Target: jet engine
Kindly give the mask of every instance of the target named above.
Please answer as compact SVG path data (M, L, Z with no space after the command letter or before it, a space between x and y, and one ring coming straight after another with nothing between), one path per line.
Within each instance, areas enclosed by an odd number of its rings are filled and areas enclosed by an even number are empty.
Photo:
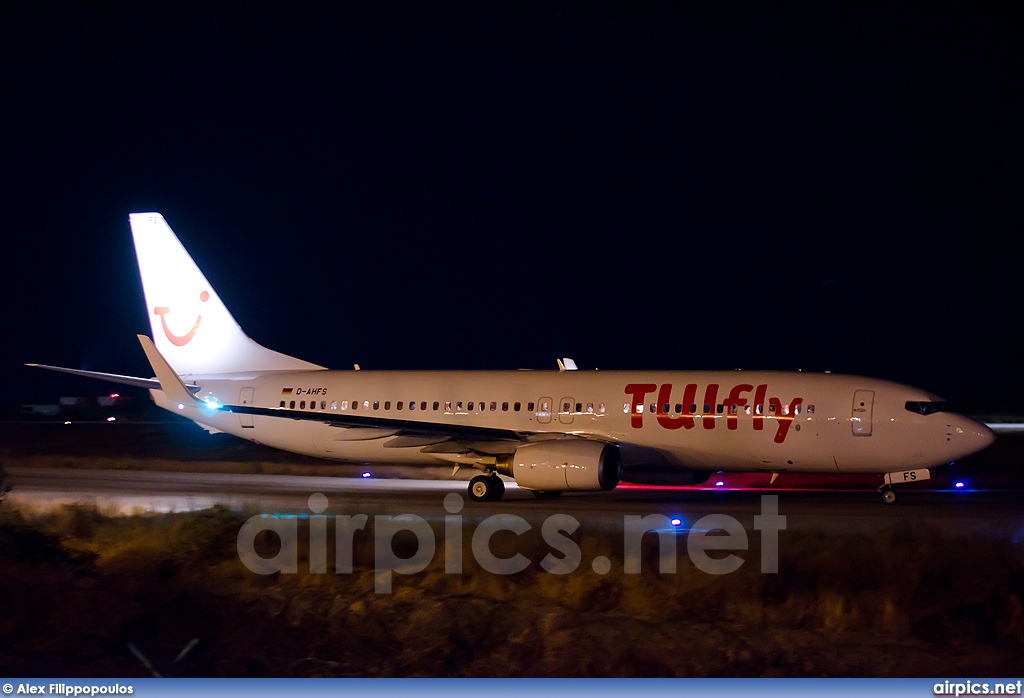
M505 462L500 471L515 478L518 485L526 489L549 492L592 490L611 490L618 485L621 474L621 462L616 445L576 439L539 442L522 446L515 451L511 463Z

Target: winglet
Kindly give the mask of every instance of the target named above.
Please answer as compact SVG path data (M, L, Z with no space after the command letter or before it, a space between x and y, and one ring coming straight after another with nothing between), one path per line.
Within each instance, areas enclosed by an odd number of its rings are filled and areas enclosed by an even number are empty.
M156 348L153 342L148 336L139 334L138 338L153 370L160 384L160 388L170 400L182 404L192 404L203 405L201 401L194 397L185 384Z
M569 371L573 371L577 370L577 366L574 360L568 357L560 359L556 359L560 372Z

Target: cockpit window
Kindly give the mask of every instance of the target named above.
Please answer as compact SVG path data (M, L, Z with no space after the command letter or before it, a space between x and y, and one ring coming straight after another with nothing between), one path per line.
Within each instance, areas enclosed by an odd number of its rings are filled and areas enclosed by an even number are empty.
M944 401L907 401L904 408L908 411L924 415L934 414L933 413L949 411L951 410L949 403Z

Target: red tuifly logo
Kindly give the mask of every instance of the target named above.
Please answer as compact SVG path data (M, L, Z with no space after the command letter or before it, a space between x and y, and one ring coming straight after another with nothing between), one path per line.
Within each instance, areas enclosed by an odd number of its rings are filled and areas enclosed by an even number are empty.
M752 414L752 428L757 431L763 430L766 417L777 421L777 428L774 443L783 443L804 398L794 397L789 404L783 403L780 398L767 396L768 385L739 384L729 389L728 396L719 402L719 384L710 384L705 387L703 410L698 409L697 398L698 385L686 384L676 415L669 410L673 391L672 384L659 385L634 383L625 386L625 393L633 398L629 407L632 429L643 428L646 396L658 390L658 403L650 403L650 412L655 413L657 423L662 427L670 430L694 428L698 420L704 429L715 429L718 414L725 417L727 429L734 430L738 428L738 412L749 405L753 405L753 411L743 410L748 414ZM753 403L749 402L745 394L753 392Z
M172 344L179 347L184 346L192 340L196 333L202 320L202 316L198 315L193 326L189 332L182 336L176 335L169 329L167 322L166 316L171 310L167 307L154 307L154 314L160 317L163 330L166 337ZM200 295L200 301L205 303L209 299L210 295L208 291L203 291Z

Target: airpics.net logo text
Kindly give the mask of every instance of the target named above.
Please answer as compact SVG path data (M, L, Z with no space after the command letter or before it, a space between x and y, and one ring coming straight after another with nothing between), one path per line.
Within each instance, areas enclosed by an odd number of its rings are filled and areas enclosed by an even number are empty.
M997 682L957 681L947 680L933 685L933 696L951 696L955 698L973 696L1022 696L1022 680Z
M737 553L750 550L747 531L736 518L722 514L709 514L686 526L662 514L623 516L622 560L624 574L640 574L642 563L642 539L650 532L658 538L657 568L661 574L673 574L677 568L677 541L680 533L686 533L686 554L696 569L713 576L736 572L747 561ZM438 547L437 534L425 518L415 515L375 515L372 522L374 585L377 594L391 593L394 574L411 575L425 571L434 560ZM297 518L256 514L244 522L237 536L237 552L242 563L255 574L299 573L299 530ZM356 536L369 537L370 516L363 514L324 515L329 503L326 496L318 492L309 497L309 573L328 574L328 521L334 519L334 573L352 574ZM470 549L474 561L482 570L498 575L513 575L524 571L535 562L520 552L501 558L492 551L492 538L503 531L519 537L535 528L525 518L512 514L498 514L483 519L472 532ZM537 563L542 571L563 576L578 571L583 563L582 547L572 538L582 524L570 514L548 515L540 527L541 538L550 549ZM762 495L760 514L754 516L754 529L760 532L760 570L767 575L779 572L779 532L786 529L786 517L778 513L778 495ZM464 498L455 492L444 497L444 572L450 575L463 573ZM416 550L410 557L399 557L394 550L395 537L402 534L416 537ZM268 532L280 541L277 553L269 557L257 552L257 538ZM591 560L591 571L602 576L612 571L611 558L598 555Z

